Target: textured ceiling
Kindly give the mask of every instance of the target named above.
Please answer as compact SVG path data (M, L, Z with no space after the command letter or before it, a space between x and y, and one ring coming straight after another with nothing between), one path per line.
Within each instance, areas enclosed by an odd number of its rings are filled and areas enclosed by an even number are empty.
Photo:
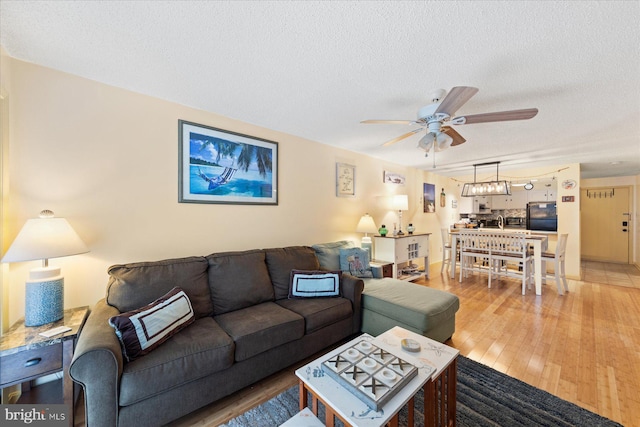
M416 147L419 134L384 149L380 144L415 128L407 125L363 125L361 119L414 119L419 108L429 103L434 90L471 85L481 90L457 111L457 115L537 107L540 113L532 120L456 126L468 142L436 154L436 173L450 176L471 174L473 164L501 160L500 170L581 162L583 178L640 175L640 2L636 1L421 1L274 1L196 1L0 1L0 43L10 55L16 58L298 136L430 171L434 160Z

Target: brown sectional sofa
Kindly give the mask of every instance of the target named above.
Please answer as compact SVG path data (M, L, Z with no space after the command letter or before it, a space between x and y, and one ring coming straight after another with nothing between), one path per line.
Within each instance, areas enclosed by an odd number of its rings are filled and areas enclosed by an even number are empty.
M109 280L106 297L95 304L78 340L70 370L71 377L83 387L85 394L86 421L88 426L155 426L167 423L230 394L359 332L361 328L361 299L363 280L347 275L342 276L341 297L288 299L291 269L319 270L320 264L313 247L291 247L212 254L206 257L196 257L113 266L109 270ZM142 307L162 296L176 286L184 290L191 302L196 320L150 353L130 362L124 362L119 341L108 321L113 316Z

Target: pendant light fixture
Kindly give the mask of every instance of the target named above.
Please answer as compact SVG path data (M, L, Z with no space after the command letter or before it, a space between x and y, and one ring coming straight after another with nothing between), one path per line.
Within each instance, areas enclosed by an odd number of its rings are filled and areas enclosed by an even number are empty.
M474 183L465 183L463 187L461 197L468 197L492 195L511 195L510 183L505 180L499 180L498 168L499 162L490 162L488 163L474 164ZM479 166L496 165L496 181L480 182L476 182L476 168Z

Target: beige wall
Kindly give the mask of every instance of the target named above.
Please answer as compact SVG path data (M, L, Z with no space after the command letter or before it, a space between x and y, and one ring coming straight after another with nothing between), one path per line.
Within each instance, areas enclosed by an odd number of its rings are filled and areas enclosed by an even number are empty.
M403 227L412 222L419 232L431 232L431 263L441 260L440 228L448 226L458 219L458 210L450 206L453 199L460 201L461 179L451 179L429 172L405 167L191 108L127 91L3 56L0 85L9 103L9 136L3 146L10 159L8 172L4 162L2 249L6 250L26 220L37 216L40 210L47 208L66 218L83 238L92 251L88 254L51 260L51 264L62 267L65 277L65 306L91 305L104 295L108 266L113 264L263 247L272 247L362 238L354 231L361 214L370 213L379 227L384 222L391 230L398 214L388 208L384 199L391 194L409 194L409 210L403 214ZM178 119L190 121L279 142L279 206L252 206L178 203ZM24 283L30 269L39 266L37 261L3 265L3 315L12 323L24 314ZM356 198L335 197L335 162L349 163L356 166ZM559 231L579 236L579 188L570 192L577 200L571 204L560 204ZM529 177L561 169L556 175L559 181L570 178L579 182L579 165L562 166L509 172L505 175ZM423 183L435 184L437 195L443 187L448 199L444 209L437 205L436 213L423 213ZM579 239L570 239L567 274L575 279L579 274ZM406 175L406 185L383 184L382 177L385 170ZM557 196L566 195L560 188Z
M390 227L398 216L384 206L384 196L399 193L410 194L410 210L404 214L403 223L414 222L419 231L438 231L442 213L422 214L422 182L430 182L449 189L451 180L282 133L120 89L6 57L1 60L9 72L2 74L2 87L10 94L9 176L11 183L5 208L3 252L7 249L26 220L37 216L40 210L47 208L68 219L90 248L89 254L51 260L50 264L62 267L65 278L65 306L91 305L104 295L108 266L113 264L211 253L221 251L315 243L345 239L359 240L361 236L354 231L360 216L369 211L379 226L384 221ZM252 206L178 203L178 119L191 121L279 142L279 206ZM24 283L30 269L40 265L36 261L10 264L4 285L8 292L9 319L12 324L24 313ZM335 197L335 162L349 163L356 166L356 198ZM383 184L383 170L404 174L408 180L405 185Z

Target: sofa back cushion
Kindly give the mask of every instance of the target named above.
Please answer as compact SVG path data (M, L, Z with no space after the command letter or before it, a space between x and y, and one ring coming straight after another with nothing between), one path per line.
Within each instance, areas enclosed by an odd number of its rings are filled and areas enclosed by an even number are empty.
M213 254L206 257L209 265L208 279L214 314L218 315L274 300L274 291L265 261L265 252L261 250L250 250L239 252L228 252Z
M330 270L340 270L340 249L357 247L354 242L345 240L343 241L339 241L313 245L312 247L316 253L317 257L322 268Z
M188 258L170 259L152 262L142 262L111 266L108 270L109 278L106 299L108 304L115 307L121 312L126 312L134 310L149 304L169 292L175 287L182 288L191 302L195 317L200 318L212 315L213 311L207 277L207 260L203 257L186 257Z
M321 268L313 248L305 246L293 246L289 247L268 249L265 250L266 258L266 262L275 293L275 300L285 299L289 297L290 279L292 270L316 270Z

